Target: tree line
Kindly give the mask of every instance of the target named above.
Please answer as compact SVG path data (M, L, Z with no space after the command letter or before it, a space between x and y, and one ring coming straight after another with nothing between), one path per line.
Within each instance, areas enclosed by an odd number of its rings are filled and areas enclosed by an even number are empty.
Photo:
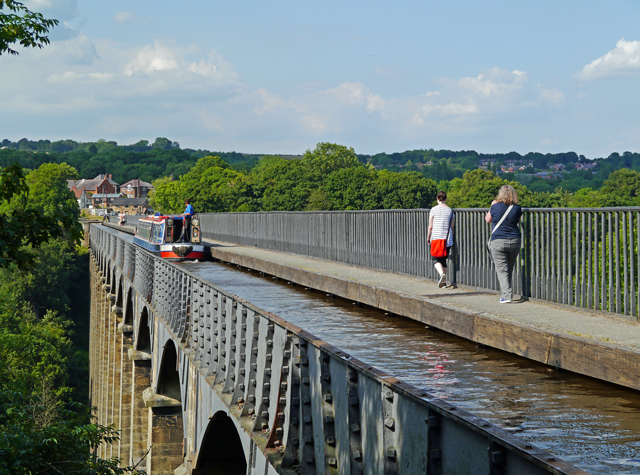
M308 150L301 159L285 159L275 156L265 156L248 173L236 170L218 156L205 156L190 171L179 178L164 177L155 181L151 201L153 208L173 214L182 211L184 199L189 198L198 212L290 211L429 208L435 204L435 196L438 190L447 191L450 206L461 208L488 207L502 185L510 184L517 190L523 206L536 208L579 207L640 206L640 172L626 168L614 171L599 189L587 188L574 192L560 188L552 191L533 191L521 183L482 169L467 170L460 178L436 182L415 171L395 172L363 164L352 149L338 144L321 143L313 150Z
M66 164L45 163L26 173L18 164L0 169L0 475L56 474L65 473L96 475L135 473L132 468L119 468L117 459L102 460L94 454L99 444L117 441L118 433L114 428L92 424L91 410L88 405L89 271L89 252L79 245L82 232L77 201L67 186L67 179L78 179L77 170Z

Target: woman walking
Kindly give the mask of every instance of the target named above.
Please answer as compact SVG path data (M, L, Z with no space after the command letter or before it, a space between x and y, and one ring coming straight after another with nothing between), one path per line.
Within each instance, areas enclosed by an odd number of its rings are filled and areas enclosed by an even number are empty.
M494 262L501 291L500 303L511 303L513 298L512 277L514 268L521 245L521 235L518 225L522 215L522 210L518 202L517 193L511 185L504 185L500 189L496 198L492 203L490 208L485 217L487 223L494 223L489 244L490 252Z
M437 195L437 205L430 210L427 240L431 250L432 258L435 268L439 274L438 287L442 288L446 286L447 270L447 258L453 245L453 229L455 221L455 217L451 208L446 205L447 196L445 191L440 191ZM444 252L438 252L434 256L434 246L432 246L432 241L442 240Z

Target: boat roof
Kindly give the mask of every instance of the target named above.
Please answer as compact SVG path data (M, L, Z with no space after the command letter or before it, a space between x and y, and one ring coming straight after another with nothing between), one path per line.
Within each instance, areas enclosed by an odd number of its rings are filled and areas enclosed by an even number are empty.
M139 221L144 221L161 222L167 219L176 219L178 218L171 216L161 215L159 216L148 216L141 218L139 218Z

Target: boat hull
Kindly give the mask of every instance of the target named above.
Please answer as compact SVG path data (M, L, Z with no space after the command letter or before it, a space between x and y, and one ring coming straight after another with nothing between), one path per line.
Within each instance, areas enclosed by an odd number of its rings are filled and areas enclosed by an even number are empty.
M134 236L133 241L136 244L154 254L164 259L172 261L195 260L204 260L206 256L204 246L199 244L185 243L154 244L138 237L139 236Z

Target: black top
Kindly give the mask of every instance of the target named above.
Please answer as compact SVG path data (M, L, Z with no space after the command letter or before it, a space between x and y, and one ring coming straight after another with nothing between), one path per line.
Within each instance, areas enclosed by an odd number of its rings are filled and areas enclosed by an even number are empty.
M518 226L522 213L522 209L520 205L514 205L509 213L498 229L491 235L491 240L500 239L521 239L521 234ZM508 208L508 206L502 202L498 202L491 206L490 212L492 219L492 230L493 230Z

